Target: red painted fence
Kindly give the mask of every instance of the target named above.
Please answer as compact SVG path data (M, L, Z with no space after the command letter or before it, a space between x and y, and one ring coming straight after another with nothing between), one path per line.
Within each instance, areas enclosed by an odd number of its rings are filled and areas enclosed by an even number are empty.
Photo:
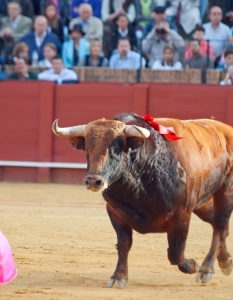
M226 87L211 85L165 84L121 84L107 83L71 85L58 85L48 82L16 82L11 81L0 83L0 161L22 161L45 162L75 162L86 163L85 157L83 153L72 148L67 140L54 136L51 130L51 125L54 119L58 118L60 127L84 124L102 117L111 118L116 114L122 112L135 112L142 116L148 112L155 117L168 117L184 119L203 118L208 118L212 116L221 121L233 125L233 87ZM0 180L13 181L46 182L55 182L74 183L81 182L86 170L59 168L13 167L0 165Z

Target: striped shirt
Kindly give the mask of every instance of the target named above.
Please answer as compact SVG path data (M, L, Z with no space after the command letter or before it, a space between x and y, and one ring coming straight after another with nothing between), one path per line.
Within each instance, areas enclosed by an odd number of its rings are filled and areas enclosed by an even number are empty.
M110 62L109 64L110 68L119 69L139 69L140 67L140 57L141 59L141 67L144 68L145 66L145 59L143 58L141 58L140 54L137 53L133 51L129 51L126 57L122 58L119 53L115 54L110 58Z

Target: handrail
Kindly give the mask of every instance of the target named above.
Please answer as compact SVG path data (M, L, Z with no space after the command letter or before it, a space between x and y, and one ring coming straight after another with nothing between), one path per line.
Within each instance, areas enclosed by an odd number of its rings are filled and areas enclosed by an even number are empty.
M24 161L10 161L0 160L0 168L1 166L20 167L27 167L46 168L59 168L78 169L85 169L87 168L87 164L83 163L71 163L53 162L42 162Z

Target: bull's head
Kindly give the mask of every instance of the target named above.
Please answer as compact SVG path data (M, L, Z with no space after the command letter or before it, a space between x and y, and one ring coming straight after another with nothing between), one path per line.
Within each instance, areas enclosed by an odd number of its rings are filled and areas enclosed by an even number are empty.
M70 142L76 149L83 150L86 152L87 160L88 162L87 173L85 177L85 183L87 188L93 191L100 191L106 189L109 185L118 180L120 176L127 166L127 154L130 149L135 149L139 147L143 144L145 138L149 138L150 131L142 127L131 125L127 125L121 121L100 119L101 120L94 121L88 124L65 128L58 128L58 120L55 120L52 127L54 134L61 137L68 137Z

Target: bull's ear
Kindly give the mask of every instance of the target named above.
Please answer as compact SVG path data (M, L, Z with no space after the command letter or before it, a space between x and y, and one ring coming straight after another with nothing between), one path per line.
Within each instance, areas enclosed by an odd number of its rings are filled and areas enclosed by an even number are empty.
M82 137L69 137L69 141L73 147L77 149L78 150L84 150L85 152L85 139Z
M132 149L133 150L138 148L142 145L143 145L145 141L144 138L134 137L128 137L126 140L127 143L127 147Z

